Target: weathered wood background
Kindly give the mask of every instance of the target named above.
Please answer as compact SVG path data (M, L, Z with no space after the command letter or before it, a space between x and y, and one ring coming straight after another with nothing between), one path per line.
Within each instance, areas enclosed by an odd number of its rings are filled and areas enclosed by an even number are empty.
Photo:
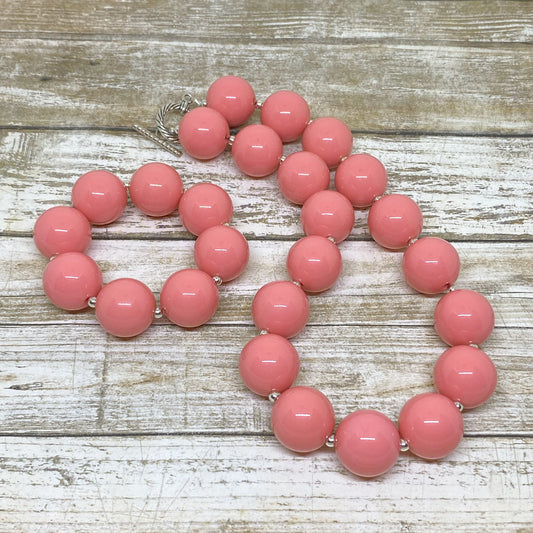
M215 1L2 0L0 24L0 532L189 531L498 531L533 531L531 479L533 420L531 373L533 354L533 168L532 161L533 3L522 1ZM332 115L345 120L355 133L354 151L368 151L381 159L390 173L390 191L407 193L420 203L425 219L424 234L450 239L459 251L463 266L457 285L485 293L496 311L496 329L483 347L496 363L500 381L491 401L465 415L465 437L458 449L442 461L428 462L406 453L388 474L367 482L345 472L329 449L307 456L294 455L277 444L269 424L270 404L246 391L236 369L240 349L255 333L249 307L255 291L267 281L286 278L284 263L288 248L300 237L299 210L282 199L274 177L256 181L240 175L227 154L208 163L176 158L132 132L133 122L152 127L156 108L188 91L203 99L210 83L225 73L241 75L252 83L260 100L279 89L295 89L309 101L313 116ZM235 203L234 225L250 239L251 259L245 275L221 289L221 306L208 326L188 332L161 320L138 338L126 341L105 334L90 311L69 314L56 309L45 299L40 280L45 263L30 239L35 218L48 207L69 202L71 185L84 171L105 167L126 181L139 166L155 159L175 166L187 185L208 180L225 187ZM365 211L358 211L352 236L342 244L344 275L330 292L312 297L310 325L294 341L303 362L298 382L325 391L335 406L337 421L358 407L376 408L396 419L403 402L416 393L432 390L431 367L445 347L432 328L432 313L438 298L420 296L406 286L399 268L402 254L383 251L368 238ZM168 274L192 264L192 239L175 215L151 221L129 206L122 219L108 227L95 229L90 254L101 264L106 282L121 276L137 277L158 293Z

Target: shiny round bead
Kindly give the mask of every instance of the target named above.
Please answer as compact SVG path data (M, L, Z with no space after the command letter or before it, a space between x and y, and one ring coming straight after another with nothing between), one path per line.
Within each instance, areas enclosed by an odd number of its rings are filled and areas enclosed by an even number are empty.
M443 341L452 346L473 344L480 345L488 338L494 327L494 312L488 300L478 292L466 289L450 291L440 299L434 311L434 323L436 331Z
M153 320L156 304L154 295L144 283L132 278L120 278L109 283L102 288L97 297L95 309L96 318L105 330L115 336L124 338L136 336L143 332L149 327Z
M110 224L119 218L126 208L127 202L127 191L125 186L119 178L110 172L103 170L95 170L82 175L75 183L72 190L72 203L74 207L82 212L92 224L99 225Z
M150 216L156 217L160 217L168 215L177 209L181 197L183 193L183 185L180 176L176 170L170 166L163 163L153 162L141 166L133 175L130 182L129 189L130 196L135 206L142 212Z
M300 138L310 119L310 110L306 101L298 93L291 91L283 90L274 93L267 98L263 104L261 110L261 123L270 127L278 134L283 142L290 142Z
M185 228L194 235L198 235L208 228L213 226L230 222L233 214L233 205L231 199L225 190L215 184L207 183L199 183L188 189L182 196L180 200L178 209L181 220Z
M173 274L167 279L160 293L160 298L162 310L169 320L178 325L187 328L193 328L205 324L216 312L219 301L218 287L212 277L200 270L192 269L184 269Z
M262 396L268 396L273 392L283 392L293 384L299 372L299 359L297 351L287 339L278 335L268 333L254 338L245 345L240 355L239 364L239 369L243 382L254 392Z
M194 260L198 268L213 277L219 277L223 283L234 279L240 275L246 267L249 257L249 249L247 241L239 231L231 227L224 225L217 225L209 228L202 232L198 237L194 246Z
M422 214L417 204L410 198L406 196L398 194L391 194L382 197L375 202L370 209L368 216L368 225L369 231L373 239L379 244L385 248L396 250L406 247L412 239L417 238L422 229L423 223Z
M407 283L419 292L427 294L437 294L447 290L456 282L460 268L460 260L457 251L448 241L435 237L425 237L418 240L410 245L405 251L402 262L402 269Z
M278 168L283 152L283 146L280 138L276 132L270 127L259 124L255 124L246 127L238 132L232 145L232 153L235 163L241 171L249 176L259 178L272 174Z
M304 328L309 316L309 301L304 291L292 282L286 281L274 281L265 285L258 290L252 302L252 317L257 328L272 333L288 338L295 336Z
M39 216L34 227L33 239L38 249L45 257L49 258L57 254L68 252L84 252L89 246L92 239L91 230L91 226L85 215L80 211L72 207L66 206L58 206L49 209Z
M341 421L335 433L335 451L341 463L351 472L363 477L373 477L378 476L386 472L395 464L400 452L400 435L394 423L386 416L378 411L364 409L353 412Z
M317 450L323 446L333 430L335 421L333 408L329 400L322 392L310 387L293 387L282 393L274 403L271 415L272 428L276 437L285 447L296 452L305 453Z
M102 273L95 261L85 254L78 252L68 252L56 256L45 268L43 276L43 290L51 302L59 308L71 311L83 309L88 306L88 300L98 294L102 287Z
M463 434L463 420L460 411L450 399L440 394L434 393L424 393L416 396L407 401L400 412L398 423L400 435L408 442L410 451L416 455L425 459L438 459L444 457L450 453L458 446Z
M480 349L472 346L464 345L457 345L446 350L436 362L433 375L435 385L439 393L462 404L465 409L470 409L478 406L488 400L494 391L497 383L497 371L491 359Z
M306 291L314 293L321 292L330 288L337 280L342 270L342 260L340 252L337 246L328 239L321 236L311 235L298 240L291 248L288 254L287 261L287 268L289 275L293 281L300 283L302 288Z

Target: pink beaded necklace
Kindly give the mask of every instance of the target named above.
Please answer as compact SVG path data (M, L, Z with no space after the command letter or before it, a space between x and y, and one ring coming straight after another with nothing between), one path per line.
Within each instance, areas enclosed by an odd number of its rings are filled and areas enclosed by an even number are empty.
M252 87L240 77L226 76L211 84L204 104L186 96L180 103L163 106L157 117L159 137L136 125L135 129L178 156L177 141L190 156L202 160L213 159L230 145L236 166L245 174L258 179L276 172L281 193L292 203L302 205L301 218L305 236L292 245L286 262L290 281L273 281L260 288L252 301L252 318L260 333L243 347L238 364L243 381L252 391L273 401L272 428L279 441L293 451L307 453L326 445L334 448L340 461L348 470L362 477L375 477L392 468L402 450L430 460L447 456L460 442L463 432L462 410L482 405L495 390L497 375L491 359L478 347L490 334L494 326L494 313L488 301L476 291L452 289L461 268L458 255L451 243L436 237L418 238L424 221L417 203L402 194L385 194L388 176L381 162L369 154L352 154L352 133L343 122L330 116L310 121L310 110L302 96L290 91L278 91L258 105ZM227 225L233 216L232 201L224 190L210 183L195 184L184 193L180 175L164 163L148 163L135 172L128 187L109 171L93 170L79 178L72 189L72 206L57 206L43 213L35 223L34 240L42 254L51 259L43 275L44 292L56 306L70 311L94 306L97 319L106 331L120 338L141 334L155 319L165 315L171 322L186 328L201 326L215 314L219 300L218 285L240 276L248 261L248 244L241 233ZM424 294L444 293L434 311L435 330L450 347L439 357L434 369L434 380L438 393L429 392L410 398L400 411L397 427L385 414L365 408L347 415L335 430L334 409L326 396L314 387L292 386L299 372L299 356L289 339L302 331L309 317L309 294L324 292L337 281L343 266L338 244L349 235L354 223L354 208L369 207L368 224L371 237L385 249L405 250L401 267L408 285ZM101 269L85 252L91 241L91 224L111 224L125 210L128 190L133 204L150 217L166 216L177 208L184 227L198 237L193 250L197 268L177 271L167 279L160 293L160 308L151 290L137 279L119 278L103 286ZM177 110L184 115L176 132L165 127L166 113ZM229 130L247 122L256 108L261 109L261 123L243 127L233 138ZM303 150L283 158L283 144L301 138ZM335 169L335 190L328 190L331 170Z

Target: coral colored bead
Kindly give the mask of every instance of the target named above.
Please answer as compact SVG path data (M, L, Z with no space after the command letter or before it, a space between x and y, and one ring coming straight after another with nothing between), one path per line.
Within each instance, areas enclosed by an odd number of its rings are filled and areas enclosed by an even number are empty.
M239 361L239 369L243 382L255 393L266 397L272 392L283 392L293 384L299 372L299 359L297 351L287 339L278 335L268 333L254 338L245 345L241 353Z
M282 393L275 402L272 411L271 418L272 428L276 437L286 447L291 450L302 453L314 451L322 447L333 431L335 421L333 408L327 397L316 389L309 387L293 387Z
M213 277L218 276L225 282L232 280L239 276L245 270L249 257L249 249L247 241L239 231L231 227L223 225L217 225L207 229L200 234L194 245L194 259L198 268Z
M342 260L340 252L336 245L326 238L321 236L311 235L298 240L291 248L287 258L287 268L289 275L293 281L299 282L304 290L310 292L321 292L330 288L338 278L342 270Z
M419 239L408 247L403 256L402 269L407 283L419 292L427 294L437 294L447 290L456 282L460 268L460 260L456 250L448 241L435 237L427 237Z
M92 240L91 231L91 226L85 215L80 211L72 207L66 206L58 206L49 209L39 216L34 227L33 239L38 249L44 256L49 258L57 254L68 252L84 252L89 246Z
M398 194L391 194L382 197L374 203L370 209L368 216L368 223L369 231L372 237L377 243L386 248L394 250L400 249L406 247L412 239L417 238L422 229L423 223L422 214L419 207L413 200L406 196Z
M88 256L79 252L68 252L56 256L49 262L44 271L43 278L43 286L45 293L52 303L61 309L70 310L79 310L88 307L88 299L97 295L102 287L102 274L97 264Z
M150 216L159 217L168 215L177 209L181 197L183 193L183 186L181 178L177 171L167 164L154 162L141 166L132 176L129 187L129 191L132 201L137 208L144 213Z
M200 183L193 186L184 193L180 200L178 208L181 220L186 229L194 235L198 235L208 228L213 226L230 222L233 214L233 207L231 199L225 190L215 184L207 183Z
M335 189L348 198L354 207L366 207L372 204L376 197L383 195L386 189L388 181L386 170L382 163L376 158L368 154L362 153L358 154L353 154L340 163L335 174Z
M283 90L274 93L267 98L263 104L261 110L261 123L270 127L279 135L283 142L290 142L295 140L301 136L306 126L310 119L310 112L308 104L299 94L292 91Z
M373 477L378 476L386 472L395 464L400 452L400 435L394 423L386 416L378 411L370 410L358 410L349 415L341 421L335 433L335 451L340 461L349 471L363 477Z
M155 297L148 287L143 283L135 279L129 278L121 278L113 281L104 286L97 296L95 309L96 317L106 331L118 337L132 337L138 335L147 329L152 322L156 306Z
M194 269L185 269L172 274L166 281L161 291L160 298L162 309L169 320L178 325L187 328L193 328L204 324L214 315L218 307L219 297L218 287L212 278L205 272Z
M464 289L449 292L440 299L434 311L434 322L436 331L443 341L452 346L456 345L481 344L488 338L494 327L494 312L488 300L476 291Z
M232 145L232 153L235 163L241 171L249 176L259 178L272 174L278 168L283 152L283 146L280 138L276 132L271 128L267 126L258 124L247 126L238 132Z
M224 76L215 81L209 88L206 97L207 107L215 109L223 115L231 128L241 125L249 119L253 112L257 103L253 89L247 81L237 76Z
M301 213L301 221L305 235L318 235L324 237L332 237L336 243L343 241L350 233L354 225L355 217L353 208L349 200L341 194L335 191L326 190L317 192L308 198L304 204Z
M345 123L338 119L331 117L322 117L311 122L305 129L302 136L302 144L303 150L312 152L318 155L325 161L329 168L333 168L337 167L343 158L348 156L351 151L353 143L352 133Z
M398 423L400 436L408 442L410 451L416 455L425 459L438 459L444 457L450 453L458 446L463 434L463 420L460 412L456 405L448 398L440 394L434 393L423 393L412 398L406 402L400 413Z
M439 393L453 400L461 403L465 409L470 409L480 405L490 398L495 389L497 382L497 372L492 360L481 350L475 347L466 345L459 345L447 349L436 362L433 375L435 385Z
M187 153L193 157L200 160L208 160L214 158L222 153L225 149L229 140L229 126L227 121L219 112L214 109L203 107L199 107L191 110L184 115L179 124L178 133L179 142Z
M304 291L293 282L285 281L275 281L267 284L258 290L252 302L252 315L255 325L260 329L289 338L295 336L304 328L309 316L309 301Z
M278 184L281 192L291 202L301 205L314 193L328 188L330 180L330 175L328 167L320 157L311 152L300 151L289 155L280 165L277 174Z
M92 224L99 225L110 224L119 218L126 208L127 202L127 191L125 186L119 178L110 172L103 170L94 170L83 175L77 180L72 189L72 202L74 207L82 212Z

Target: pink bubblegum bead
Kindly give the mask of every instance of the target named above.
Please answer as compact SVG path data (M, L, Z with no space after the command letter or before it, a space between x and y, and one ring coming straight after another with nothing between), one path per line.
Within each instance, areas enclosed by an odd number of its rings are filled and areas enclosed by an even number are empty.
M231 128L241 125L249 119L253 112L257 103L253 89L247 81L237 76L225 76L218 79L209 87L206 98L207 106L210 108L215 109L223 115Z
M293 282L285 281L273 281L260 288L252 301L252 316L255 324L259 329L288 338L295 336L304 328L309 316L309 301L304 291Z
M95 310L96 318L106 331L117 337L133 337L143 332L149 327L153 320L156 304L154 295L144 283L132 278L121 278L113 281L104 286L97 296Z
M160 294L161 307L168 319L177 325L187 328L193 328L205 324L216 312L219 300L218 288L214 280L206 273L200 270L192 269L184 269L173 274L168 278L163 287Z
M302 136L302 144L303 150L312 152L320 156L326 163L330 169L337 167L343 158L348 156L352 150L353 140L352 133L345 123L338 119L331 117L324 117L313 120L305 129Z
M427 294L437 294L447 290L456 282L460 268L460 260L456 250L448 241L435 237L428 237L419 239L408 247L404 254L402 262L402 269L407 283L419 292Z
M386 472L395 464L400 452L400 435L394 423L386 416L378 411L364 409L353 412L341 421L335 433L335 451L341 463L351 472L363 477L373 477L378 476Z
M450 291L440 299L434 311L434 325L437 332L443 341L452 346L456 345L481 344L488 338L494 327L494 312L488 300L478 292L466 289Z
M386 189L388 181L386 170L382 163L376 158L368 154L362 153L358 154L353 154L340 163L335 174L335 189L348 198L354 207L366 207L372 204L376 197L383 195Z
M377 243L386 248L394 250L400 249L406 247L412 239L417 238L422 229L423 223L422 214L419 207L413 200L406 196L398 194L391 194L382 197L375 202L370 209L368 216L368 223L369 231L372 237Z
M302 287L305 291L316 293L329 289L335 282L338 278L342 270L342 260L340 252L336 245L326 238L321 236L311 235L300 239L292 246L288 254L287 261L287 268L289 275L293 281L300 283Z
M231 227L223 225L217 225L207 229L200 234L197 239L194 246L194 259L198 268L213 277L220 277L223 282L232 280L239 276L245 269L249 258L249 249L247 241L239 231Z
M400 436L407 441L410 451L416 455L425 459L438 459L444 457L450 453L458 446L463 434L463 421L462 416L458 408L449 398L437 393L424 393L415 396L406 402L400 413L398 422Z
M179 142L187 153L193 157L200 160L208 160L214 158L222 153L226 147L229 139L229 129L228 122L217 110L206 107L199 107L191 110L184 115L179 124L178 133Z
M350 233L354 225L355 217L353 208L349 200L341 194L335 191L326 190L315 193L306 200L302 208L301 215L301 221L305 235L318 235L324 237L332 237L336 243L343 241Z
M95 170L82 175L75 183L72 190L72 202L74 207L84 213L87 218L92 224L99 225L104 225L113 222L118 219L126 208L127 200L127 191L125 186L119 178L110 172L103 170Z
M447 349L436 362L433 375L435 385L439 393L462 404L464 408L469 409L476 407L488 400L494 391L497 383L497 374L495 366L489 357L481 350L475 347L466 345L459 345Z
M285 197L293 203L301 205L314 193L328 188L330 180L330 176L328 167L322 159L314 153L310 152L299 151L288 156L280 165L277 174L278 183L280 190Z
M88 256L79 252L68 252L56 256L45 268L43 276L43 284L44 292L53 304L62 309L72 311L87 308L89 298L96 296L102 288L102 274L97 264Z
M322 447L333 431L335 421L333 408L327 397L316 389L309 387L293 387L282 393L277 399L274 404L271 415L272 428L277 439L286 447L291 450L302 453L314 451Z
M233 213L233 207L231 199L225 190L215 184L207 183L199 183L188 189L181 197L178 208L181 220L186 229L194 235L198 235L210 227L221 224L225 224L231 220Z
M267 396L272 392L282 392L289 388L295 380L299 371L299 359L297 351L287 339L278 335L268 333L254 338L245 345L241 353L239 361L239 369L243 382L254 392L262 396Z
M141 166L133 175L130 182L129 189L130 196L135 206L141 211L149 216L160 217L170 214L177 209L180 199L183 193L183 185L180 176L176 170L167 164L154 162Z
M232 145L232 153L235 163L242 172L252 177L264 177L272 173L278 168L283 152L283 146L280 138L276 132L270 127L259 124L255 124L246 127L238 132Z
M34 227L33 239L38 249L44 256L49 258L57 254L68 252L84 252L89 246L92 239L91 230L91 226L85 215L80 211L72 207L66 206L58 206L49 209L39 216Z
M279 135L283 142L290 142L295 140L301 136L310 118L310 111L307 102L298 94L292 91L283 90L274 93L267 98L263 104L261 110L261 123L270 127Z

